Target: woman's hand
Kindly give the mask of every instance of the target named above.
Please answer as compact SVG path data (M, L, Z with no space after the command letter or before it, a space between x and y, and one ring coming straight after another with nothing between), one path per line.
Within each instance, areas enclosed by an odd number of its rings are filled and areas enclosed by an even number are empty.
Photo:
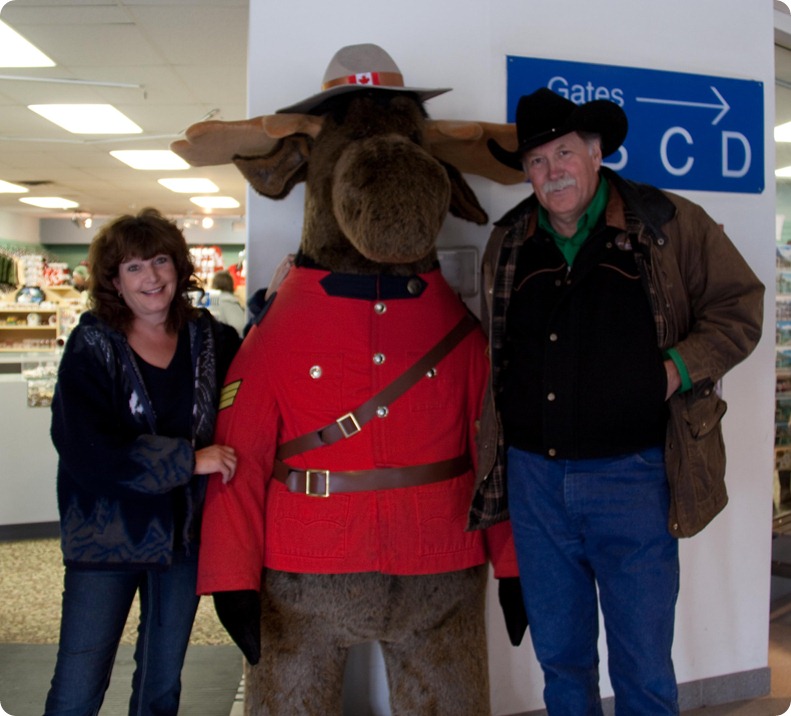
M227 484L233 477L235 473L237 463L237 459L235 451L231 446L214 444L207 447L200 449L195 452L195 461L194 474L206 474L221 473L223 484Z

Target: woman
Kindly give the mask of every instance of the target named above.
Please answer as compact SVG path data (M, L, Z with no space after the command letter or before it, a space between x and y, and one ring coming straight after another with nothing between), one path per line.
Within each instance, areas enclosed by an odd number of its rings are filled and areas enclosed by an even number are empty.
M115 654L135 593L139 591L141 611L129 714L176 715L180 696L180 674L198 602L195 590L199 522L208 474L219 473L226 482L233 477L237 458L232 448L212 443L219 388L239 341L234 331L191 305L186 293L196 287L188 247L179 229L151 208L132 216L123 216L102 227L89 249L91 311L82 314L65 347L52 406L52 438L59 455L57 486L65 573L59 653L46 705L46 716L97 714L111 675Z

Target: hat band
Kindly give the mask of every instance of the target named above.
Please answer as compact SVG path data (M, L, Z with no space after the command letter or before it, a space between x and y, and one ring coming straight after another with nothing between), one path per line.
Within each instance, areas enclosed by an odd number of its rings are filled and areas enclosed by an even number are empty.
M341 85L381 86L398 87L404 87L403 77L400 73L388 72L364 72L333 79L323 83L322 87L322 91Z

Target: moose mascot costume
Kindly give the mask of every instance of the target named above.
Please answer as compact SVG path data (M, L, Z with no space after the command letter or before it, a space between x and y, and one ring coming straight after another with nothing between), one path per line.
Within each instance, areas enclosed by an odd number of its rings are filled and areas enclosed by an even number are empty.
M440 274L435 243L446 213L483 224L488 218L461 174L465 170L508 184L523 180L521 174L494 161L484 144L489 137L515 145L512 126L428 120L422 101L448 90L408 88L392 58L375 44L344 47L332 58L320 93L271 115L237 122L208 121L194 125L172 149L195 165L235 163L258 193L274 199L286 196L297 182L306 181L303 232L293 267L257 318L229 372L222 397L216 439L235 448L239 466L232 482L211 481L205 505L199 573L199 592L214 595L218 616L247 658L245 709L247 715L340 715L343 674L349 646L378 640L384 656L394 715L475 716L490 713L484 613L488 561L503 584L514 585L517 571L508 521L480 530L465 530L476 483L476 433L488 372L485 339L479 325ZM519 599L503 600L509 632L518 642L525 627Z

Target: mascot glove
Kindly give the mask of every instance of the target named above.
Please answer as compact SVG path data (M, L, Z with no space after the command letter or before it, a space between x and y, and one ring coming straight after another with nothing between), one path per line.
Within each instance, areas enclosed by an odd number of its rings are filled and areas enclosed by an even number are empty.
M498 580L498 597L503 612L510 641L513 646L519 646L522 640L528 625L528 620L524 603L519 577L510 577Z
M240 590L238 591L218 592L213 594L215 609L221 623L251 665L257 664L260 658L261 645L260 632L260 593L253 590Z

